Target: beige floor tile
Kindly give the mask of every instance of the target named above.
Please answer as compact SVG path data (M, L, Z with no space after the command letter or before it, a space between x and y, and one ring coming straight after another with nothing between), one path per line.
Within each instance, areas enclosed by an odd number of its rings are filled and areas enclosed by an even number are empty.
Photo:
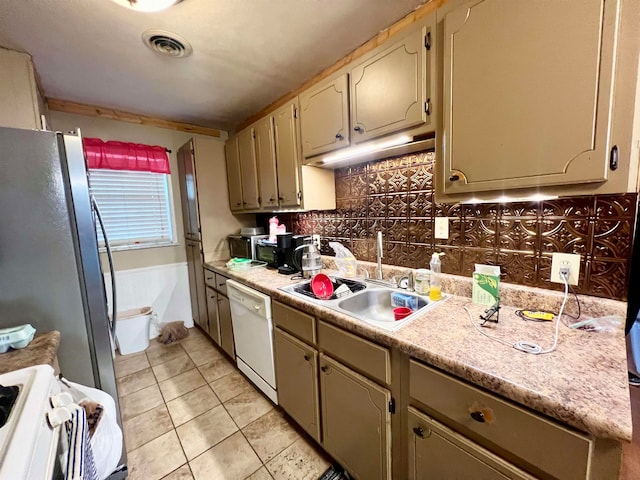
M246 480L273 480L273 478L269 473L267 469L263 466L258 470L248 477L247 476Z
M197 366L203 365L218 359L223 358L223 353L214 346L214 345L208 344L210 345L200 345L193 347L188 345L184 346L184 348L191 359Z
M123 424L127 451L131 451L168 432L175 429L166 406L163 404L134 417L124 421Z
M146 354L144 351L131 354L127 355L121 355L118 350L117 352L116 350L116 355L114 359L114 364L120 364L123 362L131 360L136 358L138 359L142 358L146 356Z
M264 464L295 442L300 436L281 413L274 409L272 411L262 416L242 429L243 433Z
M120 398L157 383L151 368L147 368L138 372L117 379L118 394Z
M259 392L253 390L239 395L224 403L224 406L240 429L273 409L274 405Z
M193 367L193 369L164 381L159 383L159 387L166 402L179 397L206 384L205 380L197 369Z
M152 367L152 368L157 379L160 382L190 370L195 367L195 366L189 357L184 352L184 356L175 359Z
M151 366L155 366L164 363L180 358L184 358L186 356L186 352L182 346L177 344L163 345L160 347L147 351L147 357Z
M261 467L261 462L244 437L239 431L190 462L191 469L196 480L243 480Z
M208 383L212 382L237 370L235 365L225 358L220 357L203 365L200 365L198 368Z
M120 378L148 368L150 367L145 352L140 353L129 356L116 356L115 366L114 364L116 378Z
M307 442L304 438L300 438L290 446L265 465L275 480L315 480L329 468L330 464L316 448Z
M191 460L197 456L218 443L238 430L232 419L224 408L220 405L180 426L176 430L185 453L188 459Z
M208 385L205 385L201 387L173 400L167 402L167 407L175 426L178 426L194 418L220 404L221 403Z
M170 474L163 478L162 480L193 480L193 476L189 467L188 465L184 465Z
M214 381L210 384L217 396L223 403L240 394L256 390L243 375L239 373L236 369L234 372Z
M121 415L123 420L128 420L140 414L150 410L158 406L163 404L163 398L160 392L158 385L153 385L123 397L120 399Z
M186 460L175 431L172 430L137 449L130 452L128 456L129 475L128 480L158 480L177 469L177 468L186 463Z

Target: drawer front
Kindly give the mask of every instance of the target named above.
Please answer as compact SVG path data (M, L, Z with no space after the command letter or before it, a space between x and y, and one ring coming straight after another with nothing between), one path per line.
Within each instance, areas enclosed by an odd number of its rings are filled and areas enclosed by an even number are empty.
M355 369L387 385L391 384L390 353L388 349L321 321L318 326L318 338L320 347L325 351Z
M316 345L316 339L315 318L312 316L290 307L276 301L272 301L272 310L273 320L276 325L296 337L313 345Z
M215 281L214 288L225 295L227 295L227 292L226 281L228 278L218 273L215 273Z
M411 397L463 427L472 431L529 463L559 479L587 479L589 459L593 448L593 440L504 400L442 373L415 361L410 360L410 391Z
M204 270L204 276L206 285L209 287L216 289L216 279L215 281L216 274L212 271L206 268Z

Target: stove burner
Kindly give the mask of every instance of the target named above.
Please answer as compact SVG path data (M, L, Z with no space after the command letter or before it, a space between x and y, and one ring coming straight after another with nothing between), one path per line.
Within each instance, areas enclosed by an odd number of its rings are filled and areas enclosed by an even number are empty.
M2 427L6 424L10 414L18 396L19 392L19 386L9 386L7 387L0 385L0 427Z

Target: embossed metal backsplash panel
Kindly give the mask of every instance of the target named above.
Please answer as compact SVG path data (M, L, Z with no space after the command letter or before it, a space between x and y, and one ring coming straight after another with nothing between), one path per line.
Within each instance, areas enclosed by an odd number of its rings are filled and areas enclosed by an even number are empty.
M442 259L443 272L470 276L476 263L501 265L503 281L537 287L560 289L561 285L549 283L552 252L577 253L581 255L581 270L577 292L626 301L626 282L630 263L633 228L637 202L637 194L580 196L539 202L494 203L471 205L435 204L433 181L434 153L421 153L344 168L336 171L337 210L294 214L287 218L296 233L320 233L323 253L332 254L328 241L339 241L352 250L358 259L376 261L374 234L380 229L384 236L385 263L415 268L428 267L431 254L435 251L447 253ZM434 238L434 217L445 216L449 218L449 239L443 240Z

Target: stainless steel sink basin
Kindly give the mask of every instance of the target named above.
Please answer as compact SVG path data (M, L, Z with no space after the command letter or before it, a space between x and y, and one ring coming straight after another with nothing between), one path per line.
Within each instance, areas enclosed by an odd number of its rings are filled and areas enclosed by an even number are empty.
M424 312L436 306L449 296L443 293L443 300L436 302L432 302L427 298L396 288L366 285L358 282L357 289L353 288L351 293L344 297L325 300L318 299L306 292L305 281L301 283L280 288L284 291L314 303L376 326L386 330L393 331L398 329L410 322ZM398 322L394 318L393 307L391 303L391 294L397 292L414 297L415 307L414 312Z

